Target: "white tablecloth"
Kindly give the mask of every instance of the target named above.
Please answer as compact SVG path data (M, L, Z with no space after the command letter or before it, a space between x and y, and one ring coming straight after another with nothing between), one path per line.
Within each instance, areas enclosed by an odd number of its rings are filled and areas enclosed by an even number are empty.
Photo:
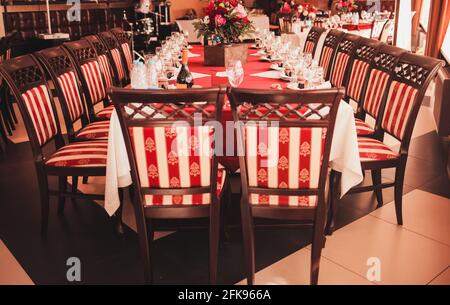
M354 186L358 185L363 179L359 155L356 130L355 122L352 107L342 100L339 106L330 157L330 166L334 170L342 173L341 178L341 197L345 194ZM113 111L110 123L108 142L108 149L106 175L105 196L105 208L109 215L113 215L118 208L120 203L118 192L118 188L130 186L132 182L130 171L130 166L120 125L116 111Z

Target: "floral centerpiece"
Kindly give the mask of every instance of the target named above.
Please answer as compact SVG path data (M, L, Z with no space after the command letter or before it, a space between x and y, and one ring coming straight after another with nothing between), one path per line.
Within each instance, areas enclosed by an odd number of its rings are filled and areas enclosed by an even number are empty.
M281 7L279 12L279 16L286 20L286 19L293 20L291 19L309 20L313 20L316 18L316 14L317 10L315 6L309 3L300 4L293 0L291 1L285 1Z
M352 11L357 9L358 7L355 0L339 0L335 2L335 7L339 15L340 14L346 14L352 12Z
M251 21L249 20L246 8L237 0L211 0L205 10L205 17L194 24L198 37L204 36L207 39L212 39L214 43L225 44L240 42L239 37L250 34L254 31L254 28Z

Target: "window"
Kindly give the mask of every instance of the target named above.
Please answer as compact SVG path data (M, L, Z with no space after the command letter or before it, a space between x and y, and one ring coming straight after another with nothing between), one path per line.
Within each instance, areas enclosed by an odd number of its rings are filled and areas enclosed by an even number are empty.
M422 8L420 18L420 24L425 31L426 33L428 29L429 14L430 12L431 0L423 0Z
M450 22L447 28L446 35L443 42L441 49L441 52L449 64L450 62Z

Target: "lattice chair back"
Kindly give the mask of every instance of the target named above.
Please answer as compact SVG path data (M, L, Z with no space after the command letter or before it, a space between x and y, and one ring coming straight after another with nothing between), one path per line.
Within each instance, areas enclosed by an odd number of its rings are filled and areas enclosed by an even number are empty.
M349 67L351 66L356 51L359 44L360 36L351 34L345 34L337 49L336 57L331 74L330 80L331 84L335 87L346 86L350 71Z
M324 70L324 76L326 80L330 79L331 72L331 68L333 64L334 58L338 47L345 34L344 32L337 30L331 30L326 36L320 59L319 64Z
M100 38L105 44L107 46L114 64L114 69L117 74L117 79L118 77L119 82L124 83L129 78L127 69L125 56L121 47L118 41L114 35L110 31L106 31L98 34Z
M417 116L425 94L430 83L435 77L439 69L444 66L444 62L434 58L417 55L410 53L405 53L396 64L393 70L392 81L389 86L386 102L383 110L383 116L381 124L382 129L402 142L402 148L406 149L409 145L409 143Z
M242 181L243 197L252 205L310 207L323 203L325 187L328 174L328 163L337 110L344 91L342 87L326 90L316 90L295 92L241 89L232 88L229 95L234 119L237 129L238 148Z
M399 59L406 51L402 49L384 44L381 44L371 63L369 70L369 76L365 92L362 93L363 97L362 104L362 111L377 119L379 116L381 107L387 93L387 89L391 81L391 77Z
M225 90L218 88L164 91L156 90L136 90L112 88L110 94L119 117L125 141L132 170L133 182L141 200L146 206L153 205L198 205L211 203L212 198L216 198L216 191L222 188L225 177L222 171L218 171L218 165L216 156L213 152L216 136L222 141L222 134L218 130L220 123L220 117Z
M385 25L389 19L375 19L373 22L370 38L378 40L380 40L381 34Z
M69 53L63 47L52 47L54 48L45 49L35 53L35 55L48 72L52 80L60 103L69 137L74 136L74 123L80 119L83 125L87 124L88 120L83 92L81 89L81 84L73 61Z
M118 78L118 74L116 70L115 65L112 64L113 60L112 61L111 55L105 43L96 35L89 35L82 38L87 40L96 50L100 65L102 70L105 77L105 83L106 87L118 86L119 82Z
M369 39L361 37L358 46L355 51L351 68L346 87L346 98L355 101L359 104L362 92L364 92L369 76L369 70L370 64L374 58L377 53L381 43L372 39Z
M323 28L318 27L314 26L310 30L307 36L304 48L303 53L309 53L313 55L313 58L316 51L318 42L321 36L325 31L325 29Z
M33 152L36 161L42 160L42 147L51 142L55 142L57 149L65 144L61 134L60 126L52 94L47 82L45 73L38 61L33 55L26 55L13 58L5 61L0 64L0 73L8 85L15 99L18 103L26 128Z
M90 119L95 120L95 113L94 106L102 101L105 106L108 102L106 92L106 85L105 80L96 51L88 41L84 40L77 40L79 41L68 42L63 44L64 46L69 52L73 58L76 64L85 94Z
M115 35L115 36L119 42L126 61L126 65L128 70L128 74L131 71L133 59L132 48L132 41L131 37L129 33L124 31L122 28L115 28L110 31Z

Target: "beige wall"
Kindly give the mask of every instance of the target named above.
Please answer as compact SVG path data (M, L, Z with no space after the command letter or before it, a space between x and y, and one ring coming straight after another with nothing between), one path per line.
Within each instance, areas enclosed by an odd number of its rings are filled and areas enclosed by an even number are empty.
M196 11L198 16L199 16L203 15L203 8L207 5L208 1L192 0L172 0L171 13L171 17L172 21L174 21L178 18L184 16L187 10L192 8Z

